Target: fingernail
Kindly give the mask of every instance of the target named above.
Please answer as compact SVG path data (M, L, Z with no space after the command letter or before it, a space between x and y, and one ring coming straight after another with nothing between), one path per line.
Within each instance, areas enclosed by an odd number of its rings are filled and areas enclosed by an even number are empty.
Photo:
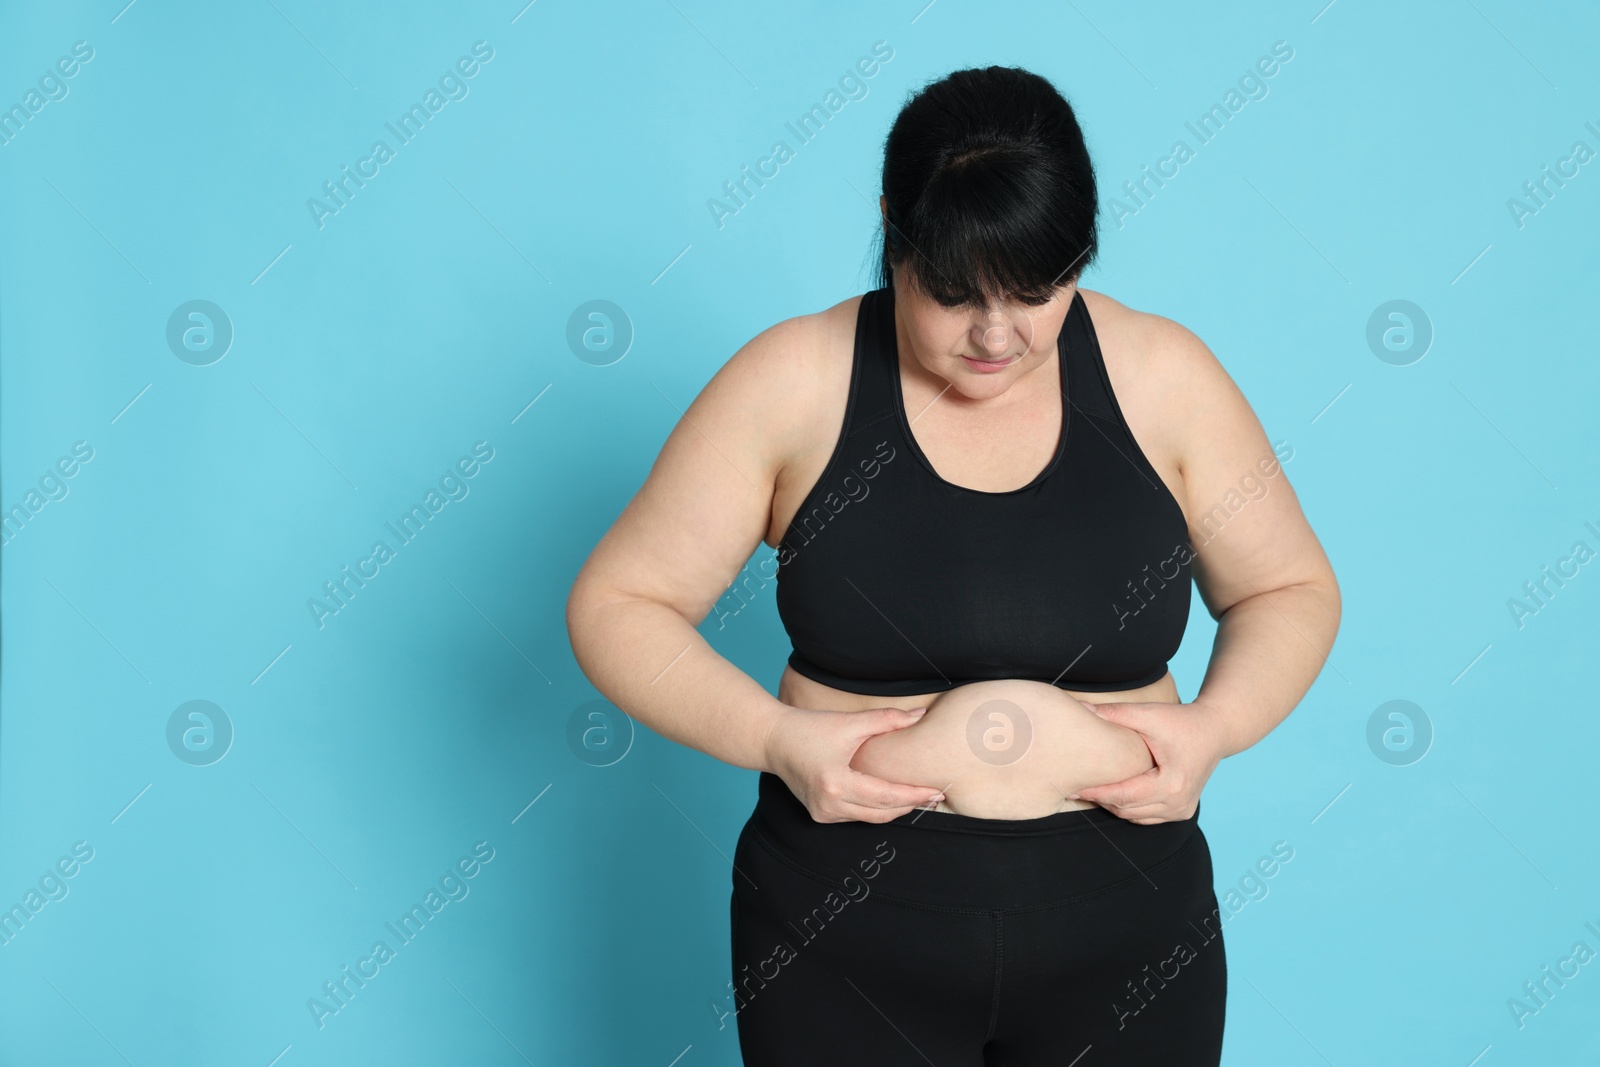
M1075 793L1070 795L1067 799L1072 800L1077 800L1081 799L1079 794Z
M945 800L945 796L941 793L930 798L928 803L933 804L941 803Z
M923 714L928 710L925 706L920 708L913 709L909 710L912 715L919 716Z

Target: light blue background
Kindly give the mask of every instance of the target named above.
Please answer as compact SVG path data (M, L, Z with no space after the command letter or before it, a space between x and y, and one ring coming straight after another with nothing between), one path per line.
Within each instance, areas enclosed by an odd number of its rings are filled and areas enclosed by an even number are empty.
M1324 673L1296 712L1263 742L1219 767L1203 801L1221 895L1282 840L1295 855L1228 924L1227 1064L1578 1064L1600 1059L1600 963L1590 963L1519 1030L1506 1003L1581 940L1600 952L1600 845L1595 832L1600 563L1590 563L1519 629L1506 603L1581 541L1600 551L1597 306L1600 163L1592 161L1519 227L1507 203L1580 140L1600 151L1600 16L1591 4L1237 4L1140 10L1117 4L752 5L706 2L321 5L295 0L8 5L0 19L0 105L10 107L80 39L95 55L0 151L1 504L8 512L79 439L95 453L0 555L0 907L11 908L79 840L95 854L0 952L0 1059L6 1064L735 1064L736 1036L711 1007L727 993L729 857L757 778L640 729L623 759L597 768L568 745L572 715L596 697L567 645L562 604L577 567L643 479L681 410L737 347L771 324L870 288L882 139L908 91L964 65L1019 64L1051 78L1078 110L1102 184L1104 256L1083 284L1185 324L1211 345L1291 459L1285 468L1342 581L1345 621ZM495 458L322 629L306 605L479 440ZM480 39L494 58L321 229L305 206ZM479 841L495 851L454 901L319 1030L307 1006ZM718 650L773 689L788 648L767 586L745 609L728 600L700 627ZM164 732L175 708L197 698L222 706L236 732L225 758L201 768L176 759ZM1420 304L1436 332L1425 358L1396 367L1367 348L1367 317L1391 298ZM168 316L194 298L225 308L236 335L221 361L193 367L166 346ZM1393 698L1422 707L1436 734L1421 761L1393 767L1367 746L1368 717ZM568 317L596 298L619 304L636 334L624 359L598 367L568 348ZM881 39L895 54L814 141L799 147L785 129ZM1281 39L1295 54L1209 145L1185 130ZM706 202L782 137L796 157L719 229ZM1120 226L1112 199L1183 137L1197 154ZM1175 673L1185 699L1197 691L1215 629L1197 598Z

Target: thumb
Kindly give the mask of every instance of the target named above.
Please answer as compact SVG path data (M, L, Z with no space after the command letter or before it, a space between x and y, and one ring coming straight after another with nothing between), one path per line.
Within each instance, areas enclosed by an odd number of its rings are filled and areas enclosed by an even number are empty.
M1085 701L1080 701L1090 711L1105 721L1122 724L1135 714L1132 705L1128 703L1111 702L1098 704Z
M865 735L869 736L901 729L917 723L928 708L903 709L888 707L878 710L874 720L865 720Z

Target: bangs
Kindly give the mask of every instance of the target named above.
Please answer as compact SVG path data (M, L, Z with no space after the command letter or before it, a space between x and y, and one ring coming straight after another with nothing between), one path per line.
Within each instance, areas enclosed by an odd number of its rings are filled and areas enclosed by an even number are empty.
M1052 203L1053 182L1036 180L1041 177L1026 153L995 147L964 153L927 186L911 214L889 241L902 253L909 284L944 306L985 305L991 300L1049 301L1056 288L1072 281L1091 248L1078 237L1085 225L1075 202Z

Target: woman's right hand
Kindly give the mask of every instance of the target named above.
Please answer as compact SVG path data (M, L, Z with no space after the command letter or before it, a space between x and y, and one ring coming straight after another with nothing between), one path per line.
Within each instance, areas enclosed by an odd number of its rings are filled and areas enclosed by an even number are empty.
M906 728L919 721L926 708L908 710L890 707L847 712L805 709L791 706L776 719L766 739L767 767L784 781L817 822L857 821L882 823L945 799L940 791L928 787L894 783L853 769L850 765L858 749L870 737Z

